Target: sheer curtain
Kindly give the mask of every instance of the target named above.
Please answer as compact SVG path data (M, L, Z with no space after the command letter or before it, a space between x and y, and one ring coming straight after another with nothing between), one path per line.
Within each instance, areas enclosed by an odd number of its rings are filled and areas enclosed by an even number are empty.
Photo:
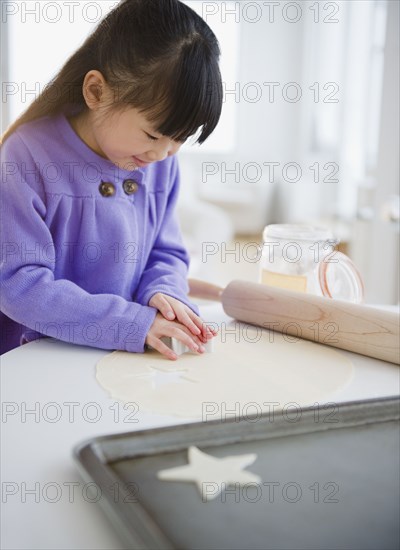
M351 0L332 3L338 5L337 24L321 26L307 20L304 36L304 81L308 83L312 92L303 112L303 139L300 145L303 155L313 162L319 161L321 173L320 211L344 220L353 220L357 212L358 187L371 178L376 168L378 148L386 25L387 5L386 0Z

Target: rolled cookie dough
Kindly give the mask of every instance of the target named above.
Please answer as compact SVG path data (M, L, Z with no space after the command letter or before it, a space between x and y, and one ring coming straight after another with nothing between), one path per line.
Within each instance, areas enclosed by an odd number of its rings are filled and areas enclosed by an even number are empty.
M154 350L139 354L117 351L105 356L97 363L97 381L114 398L123 402L135 402L141 411L209 420L241 416L250 417L284 408L294 416L296 407L311 406L316 403L334 400L334 392L346 385L351 380L353 373L353 364L344 354L326 346L276 333L241 323L234 322L214 338L214 351L203 355L183 354L175 361L170 361Z

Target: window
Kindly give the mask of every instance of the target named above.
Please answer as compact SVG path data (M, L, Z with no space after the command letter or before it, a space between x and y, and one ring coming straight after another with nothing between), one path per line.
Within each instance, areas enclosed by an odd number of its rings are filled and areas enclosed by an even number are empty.
M213 9L216 3L208 2L185 1L185 3L200 15L208 24L218 39L221 50L220 67L224 90L233 88L238 81L239 65L240 33L240 24L234 15L224 18L220 9ZM202 154L207 153L227 153L232 151L236 143L237 113L237 104L231 100L223 104L220 122L214 132L200 148L190 145L190 140L182 150L186 150L192 153L198 151ZM235 2L223 2L226 13L234 13L237 7Z
M4 2L2 6L2 24L7 25L8 43L8 61L7 82L3 84L3 101L7 101L8 109L8 118L10 122L15 120L28 106L56 74L68 58L81 44L98 23L118 2L114 1L89 2L85 1L79 3L75 2L42 2L30 0L22 2Z
M304 119L307 125L305 144L308 149L305 154L338 163L340 170L337 199L337 215L345 219L353 219L357 206L357 185L368 178L376 168L379 134L386 17L387 4L385 0L373 0L365 2L339 2L340 25L325 26L311 25L305 34L306 60L305 72L308 76L308 81L326 84L326 90L314 89L314 102L309 104Z

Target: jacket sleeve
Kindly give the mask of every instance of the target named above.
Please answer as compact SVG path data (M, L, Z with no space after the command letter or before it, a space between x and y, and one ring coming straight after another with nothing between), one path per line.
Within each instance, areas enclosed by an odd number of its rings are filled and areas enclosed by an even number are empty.
M180 177L178 163L176 157L172 161L171 177L172 183L163 216L158 225L158 232L134 296L134 300L143 305L147 305L153 295L159 292L168 295L177 299L186 305L198 315L199 311L197 306L189 301L187 296L189 289L187 277L189 262L189 256L184 246L175 209L179 193Z
M47 255L34 253L53 242L52 235L45 222L46 212L46 202L39 167L35 165L27 147L16 131L1 147L2 176L1 181L1 260L0 265L1 311L13 320L36 332L72 343L106 349L118 349L133 352L143 352L146 335L156 316L156 309L128 301L118 295L108 294L90 294L71 281L64 279L54 279L54 263L47 259Z

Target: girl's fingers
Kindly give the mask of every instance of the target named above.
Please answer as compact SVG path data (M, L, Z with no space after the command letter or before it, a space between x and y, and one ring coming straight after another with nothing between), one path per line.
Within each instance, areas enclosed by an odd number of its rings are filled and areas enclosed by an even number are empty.
M203 322L202 325L203 335L208 339L212 338L212 337L216 336L217 332L217 330L211 326L206 323Z
M187 306L177 300L164 295L160 293L156 293L149 302L149 305L158 309L163 318L169 321L174 321L166 329L162 335L158 334L159 337L168 336L176 338L186 346L193 351L201 353L205 352L204 344L218 333L214 328L209 326ZM165 348L165 344L163 344L163 352L158 348L154 348L162 353L168 355Z
M189 329L192 334L199 336L196 340L200 345L206 342L218 333L214 327L208 325L186 305L179 301L171 297L166 296L160 293L156 293L152 298L149 304L158 309L165 319L172 321L177 319L180 323Z
M176 316L170 304L167 299L160 294L155 294L152 298L149 304L151 303L152 307L156 307L158 309L165 319L170 320L174 320Z
M148 342L149 345L156 350L167 357L168 359L172 360L176 360L178 357L176 353L159 339L160 338L154 337L149 337Z
M196 331L196 334L201 334L205 337L207 334L209 338L210 337L217 334L217 330L216 330L211 326L210 326L205 322L197 315L190 309L186 310L186 314L190 317L191 320L199 330L199 332Z
M157 336L148 336L146 343L159 352L171 360L175 360L179 357L171 348L161 341L161 338L167 336L171 338L175 338L194 352L201 353L205 351L201 341L195 336L185 327L174 322L170 324L164 325L164 327L156 332Z
M205 350L201 341L198 337L191 334L189 330L183 325L179 326L174 325L170 328L168 335L178 340L190 349L196 352L203 353Z
M217 329L210 324L208 324L205 322L201 320L201 322L202 334L205 339L208 340L217 335L218 332Z
M156 295L158 299L156 308L157 307L164 317L169 320L178 319L178 321L187 327L192 333L201 337L203 324L201 319L187 306L178 300L167 296L160 295Z
M205 322L197 315L193 311L189 309L186 313L190 318L193 324L195 325L199 332L198 333L196 329L196 333L203 343L205 343L212 338L217 335L218 331L216 327L212 326L216 323L208 324ZM191 328L191 326L188 327Z
M193 313L194 317L190 316L190 314L183 309L182 311L178 312L177 316L179 321L180 322L190 330L193 334L197 335L201 335L201 325L199 326L196 322L199 318L194 314Z

